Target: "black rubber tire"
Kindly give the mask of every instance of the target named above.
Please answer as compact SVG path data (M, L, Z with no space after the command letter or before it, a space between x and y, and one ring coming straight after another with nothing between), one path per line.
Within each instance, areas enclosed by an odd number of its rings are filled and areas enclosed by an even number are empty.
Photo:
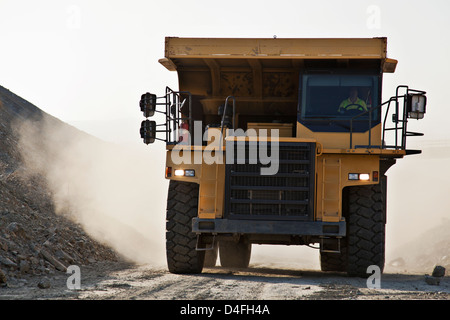
M237 242L227 241L219 241L219 253L221 266L227 268L247 268L249 265L251 254L251 244L244 241Z
M372 185L353 187L349 188L349 210L347 219L347 248L348 252L347 263L347 273L351 276L368 277L367 268L371 265L377 265L382 273L384 268L385 260L385 196L382 191L381 184Z
M346 244L344 239L341 239L341 253L323 252L320 253L320 261L321 271L325 271L346 272L347 268L347 249Z
M181 274L192 273L201 273L203 267L205 255L205 251L196 251L197 235L192 232L191 225L192 218L197 217L198 205L199 184L170 180L169 187L167 205L166 228L166 252L168 268L171 273Z

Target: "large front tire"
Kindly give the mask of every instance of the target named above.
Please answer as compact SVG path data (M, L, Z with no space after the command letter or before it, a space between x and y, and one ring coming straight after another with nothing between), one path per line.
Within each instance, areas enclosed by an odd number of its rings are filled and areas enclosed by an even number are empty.
M181 274L190 273L201 273L203 267L205 255L205 251L196 251L197 236L193 233L191 228L192 218L197 217L199 188L198 184L171 180L169 184L169 188L167 204L166 231L166 252L168 268L171 273Z
M382 191L381 184L376 185L372 185L353 187L349 188L349 207L347 229L348 252L347 265L347 273L352 276L368 277L367 268L371 265L377 265L382 273L385 262L385 193Z

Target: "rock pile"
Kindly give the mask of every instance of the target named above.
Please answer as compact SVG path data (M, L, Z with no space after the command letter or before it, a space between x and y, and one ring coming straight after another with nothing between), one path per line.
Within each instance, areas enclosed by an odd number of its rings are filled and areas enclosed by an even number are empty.
M42 177L31 174L24 165L17 147L19 142L14 130L14 124L24 119L38 121L46 117L51 117L35 106L0 86L0 287L17 282L27 276L51 274L55 272L65 272L69 265L84 265L99 261L109 260L114 261L120 259L113 250L90 238L79 225L73 222L67 217L56 214L51 195L45 181Z

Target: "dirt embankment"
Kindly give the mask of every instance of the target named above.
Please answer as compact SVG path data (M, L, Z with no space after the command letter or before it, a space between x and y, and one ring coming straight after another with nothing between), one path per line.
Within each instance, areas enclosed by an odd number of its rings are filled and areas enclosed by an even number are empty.
M38 128L45 121L60 122L10 91L0 86L0 286L18 287L27 283L30 276L34 276L41 279L47 276L51 276L58 272L65 272L67 267L73 264L88 265L97 261L116 261L120 258L112 249L92 239L80 226L68 217L56 213L53 197L44 177L29 169L25 164L19 145L21 124L34 125ZM83 134L75 129L66 126L76 134Z

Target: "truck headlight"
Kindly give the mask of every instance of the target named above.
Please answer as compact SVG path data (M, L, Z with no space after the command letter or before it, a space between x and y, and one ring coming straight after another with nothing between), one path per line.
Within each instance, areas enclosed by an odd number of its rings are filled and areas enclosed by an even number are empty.
M408 118L419 119L423 119L426 111L426 96L422 94L409 94L407 98L407 109L408 115L407 113Z
M174 171L174 175L177 176L184 176L184 169L177 169Z
M140 103L139 101L140 108L146 118L151 117L154 115L156 107L156 102L157 98L155 94L151 94L147 92L141 96L141 98Z
M191 177L195 177L195 170L191 169L177 169L174 171L174 175L180 177L180 176Z
M349 173L348 176L348 180L354 180L369 181L370 179L370 174L366 173Z
M359 180L365 181L369 181L370 179L370 175L367 173L363 173L359 175Z

